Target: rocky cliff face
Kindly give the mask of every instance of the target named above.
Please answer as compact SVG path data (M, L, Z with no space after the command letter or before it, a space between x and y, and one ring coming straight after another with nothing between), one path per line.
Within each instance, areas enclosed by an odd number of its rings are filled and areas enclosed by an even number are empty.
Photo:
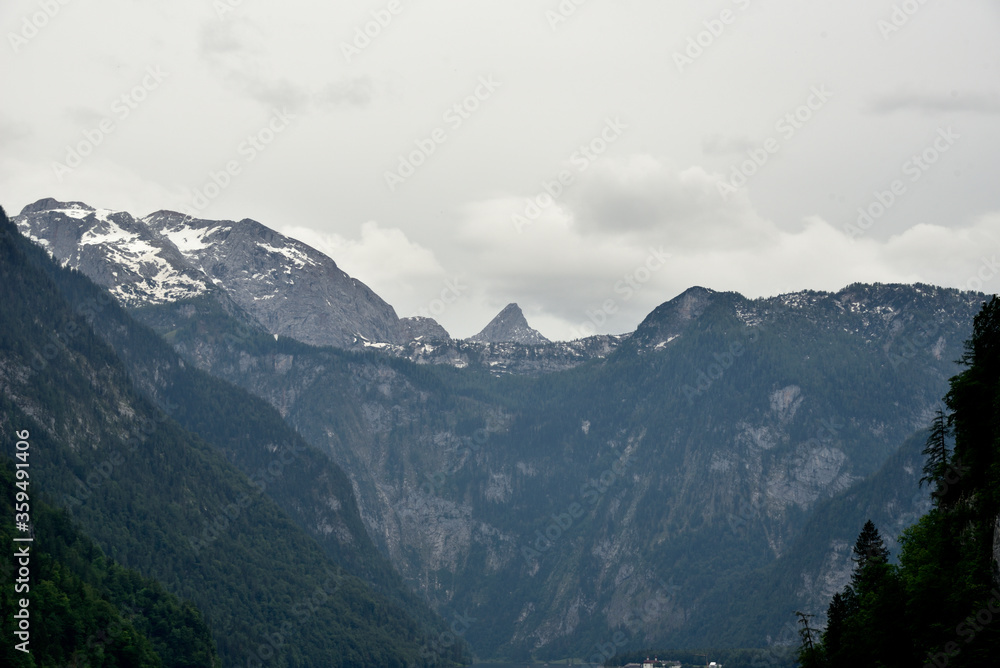
M401 318L400 322L402 333L402 337L404 341L450 341L451 337L445 329L432 318L419 316Z
M306 438L326 451L351 474L367 528L410 583L439 608L492 619L489 628L470 628L468 637L483 656L529 651L556 656L588 638L626 627L630 644L647 646L678 638L695 644L720 608L744 617L732 624L744 632L733 643L758 643L782 626L733 603L730 587L774 586L783 576L795 580L787 606L807 603L841 586L849 570L848 549L867 514L882 513L888 533L919 513L921 500L903 473L855 506L832 515L821 537L806 539L814 515L867 482L914 431L926 426L951 374L982 296L925 286L855 286L836 293L797 293L760 301L697 288L661 306L629 337L589 341L588 362L545 367L560 354L572 359L574 344L413 343L407 350L418 361L474 366L489 358L508 373L465 375L351 355L275 344L274 351L213 344L202 335L174 339L187 358L271 401ZM511 379L512 369L541 374L537 379ZM647 602L654 613L635 615Z
M853 285L835 293L804 291L761 300L695 287L655 309L629 337L597 337L566 343L539 341L513 304L474 340L452 341L430 322L410 321L401 327L416 340L388 340L397 321L370 304L320 259L257 224L189 221L161 212L141 221L76 205L41 203L18 218L19 226L58 257L100 275L118 295L148 295L139 316L166 334L187 360L268 400L305 437L349 472L366 528L412 586L441 610L456 610L491 622L470 627L467 636L480 656L578 655L586 641L625 628L632 646L703 642L705 628L732 627L734 645L759 644L785 621L761 617L753 604L770 591L792 592L769 610L807 603L839 584L849 570L845 555L866 515L880 513L891 528L918 513L922 497L910 492L913 464L899 464L875 494L858 492L888 465L906 439L930 422L984 296L927 286ZM338 331L340 344L387 353L365 356L259 335L212 311L213 290L222 291L275 332L303 340L318 326L309 313L351 303L355 312L383 313ZM145 273L174 277L190 298L151 300ZM150 267L131 261L127 282L117 267L140 253L134 237L159 249ZM181 260L198 281L184 288ZM287 309L266 304L289 293Z

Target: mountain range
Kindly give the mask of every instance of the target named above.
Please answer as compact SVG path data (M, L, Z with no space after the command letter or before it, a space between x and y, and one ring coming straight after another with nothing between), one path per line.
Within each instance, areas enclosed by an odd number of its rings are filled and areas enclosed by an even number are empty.
M0 209L0 326L0 421L5 431L31 434L30 481L35 521L40 523L39 501L58 504L100 549L97 557L161 584L167 593L194 605L204 620L167 619L168 608L139 585L130 597L118 584L111 591L78 556L57 553L114 605L157 605L147 623L157 622L150 639L153 650L165 647L159 634L188 634L165 643L176 651L191 645L191 653L159 651L157 661L133 659L130 665L257 665L422 666L462 659L463 644L428 650L448 626L409 590L372 543L362 523L347 475L324 455L307 444L264 402L187 364L161 338L129 316L111 294L76 271L53 263L46 254L19 234ZM93 637L107 628L87 628L80 622L43 616L35 619L36 640L62 636L64 659L77 655L113 662L94 648ZM45 561L34 561L31 580L44 592ZM194 635L207 626L213 640L207 654ZM67 534L45 524L35 529L37 535ZM14 439L4 439L4 455L16 458ZM17 653L18 665L35 665L27 655Z
M930 506L927 491L919 489L921 443L985 295L925 285L851 285L835 293L806 291L757 300L695 286L659 306L630 334L551 343L530 327L516 304L510 304L474 338L458 342L431 319L399 319L391 306L321 253L252 221L206 221L162 211L144 217L44 199L26 207L12 222L61 266L85 274L127 310L91 325L142 396L189 406L181 423L247 476L268 457L243 439L259 429L224 426L232 403L272 412L287 441L311 452L306 472L269 493L268 499L326 556L385 598L402 619L433 607L441 624L458 624L476 656L517 660L591 656L596 638L624 647L759 647L791 640L796 609L821 607L851 574L850 545L868 517L888 536L895 536ZM188 585L150 564L147 572L167 578L177 593L197 599ZM91 525L102 548L117 545L107 530ZM208 626L218 633L218 613L207 612ZM227 558L239 561L241 552L227 542Z

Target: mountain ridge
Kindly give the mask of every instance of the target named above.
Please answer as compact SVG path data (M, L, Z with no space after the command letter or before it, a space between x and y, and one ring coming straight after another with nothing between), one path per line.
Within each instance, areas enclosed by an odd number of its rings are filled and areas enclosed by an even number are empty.
M813 512L878 473L904 440L927 424L961 348L980 295L926 286L852 284L836 293L805 291L760 300L699 288L662 304L612 350L571 367L527 374L485 374L474 365L413 365L390 356L314 349L282 340L273 354L256 352L253 342L214 345L172 316L168 326L178 351L212 373L250 389L276 406L307 440L326 451L351 474L368 530L412 585L440 610L468 609L474 618L485 614L478 601L493 601L490 628L470 628L468 636L479 655L521 659L575 656L583 639L612 632L632 607L653 599L661 610L629 637L639 647L667 639L702 647L709 640L684 620L720 620L703 606L724 598L723 583L777 570L768 566L792 553ZM847 576L836 541L792 561L808 581L799 588L782 585L779 610L811 601ZM731 610L732 630L725 642L754 647L782 631L783 622L745 610L742 603ZM516 358L550 354L559 344L529 346L510 343L475 345L506 349ZM581 500L587 512L563 531L555 521ZM910 506L877 509L880 516L912 517ZM913 493L893 489L894 503L917 504ZM661 601L658 582L672 582L677 588ZM178 306L161 305L149 313L163 319ZM331 414L331 397L348 412ZM910 475L893 478L899 486L913 482ZM936 332L915 341L909 332ZM546 530L556 548L546 550Z
M882 470L906 440L930 422L983 295L924 285L854 283L835 292L805 290L761 299L695 286L655 307L630 335L538 344L421 339L403 344L366 341L354 350L318 347L244 327L214 304L210 293L135 309L133 313L166 338L187 362L268 401L307 441L348 471L367 531L409 583L435 608L492 620L469 628L467 636L479 655L520 660L580 656L588 639L622 628L635 608L653 600L658 613L629 628L628 643L637 648L672 639L682 645L705 645L706 636L694 621L732 624L725 642L754 647L782 630L781 610L810 602L848 576L832 528L823 547L792 560L797 573L782 580L780 604L762 614L745 601L728 602L724 618L705 608L725 599L725 586L765 572L776 578L775 563L795 552L814 515ZM868 494L849 511L906 519L920 502L913 495L895 488L888 497ZM910 485L912 474L889 476L896 486Z
M404 337L400 321L392 307L361 282L340 270L335 261L305 244L285 236L253 220L229 221L207 221L164 209L139 219L130 214L47 198L26 206L13 220L21 232L46 249L59 262L79 270L131 307L170 302L209 293L221 299L231 299L275 336L291 336L310 344L350 347L360 340L397 343Z

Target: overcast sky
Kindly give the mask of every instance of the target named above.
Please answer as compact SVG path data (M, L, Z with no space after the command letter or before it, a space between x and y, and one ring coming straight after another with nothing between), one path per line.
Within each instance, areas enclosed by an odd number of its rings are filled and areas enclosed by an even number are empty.
M14 215L27 203L49 196L142 215L168 208L219 220L250 218L318 247L392 304L400 316L431 314L457 338L473 335L508 302L519 302L531 324L552 339L631 331L651 309L693 285L762 297L806 288L836 290L854 281L923 282L995 293L1000 287L1000 60L1000 5L993 0L845 0L724 0L686 3L657 0L392 0L334 3L250 0L5 0L0 6L0 202Z

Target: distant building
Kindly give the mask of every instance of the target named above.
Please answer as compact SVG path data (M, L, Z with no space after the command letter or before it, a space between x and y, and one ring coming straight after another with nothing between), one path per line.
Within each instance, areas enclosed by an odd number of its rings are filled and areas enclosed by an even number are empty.
M657 658L651 659L647 658L642 664L629 664L624 668L675 668L681 666L681 662L672 660L660 660Z

